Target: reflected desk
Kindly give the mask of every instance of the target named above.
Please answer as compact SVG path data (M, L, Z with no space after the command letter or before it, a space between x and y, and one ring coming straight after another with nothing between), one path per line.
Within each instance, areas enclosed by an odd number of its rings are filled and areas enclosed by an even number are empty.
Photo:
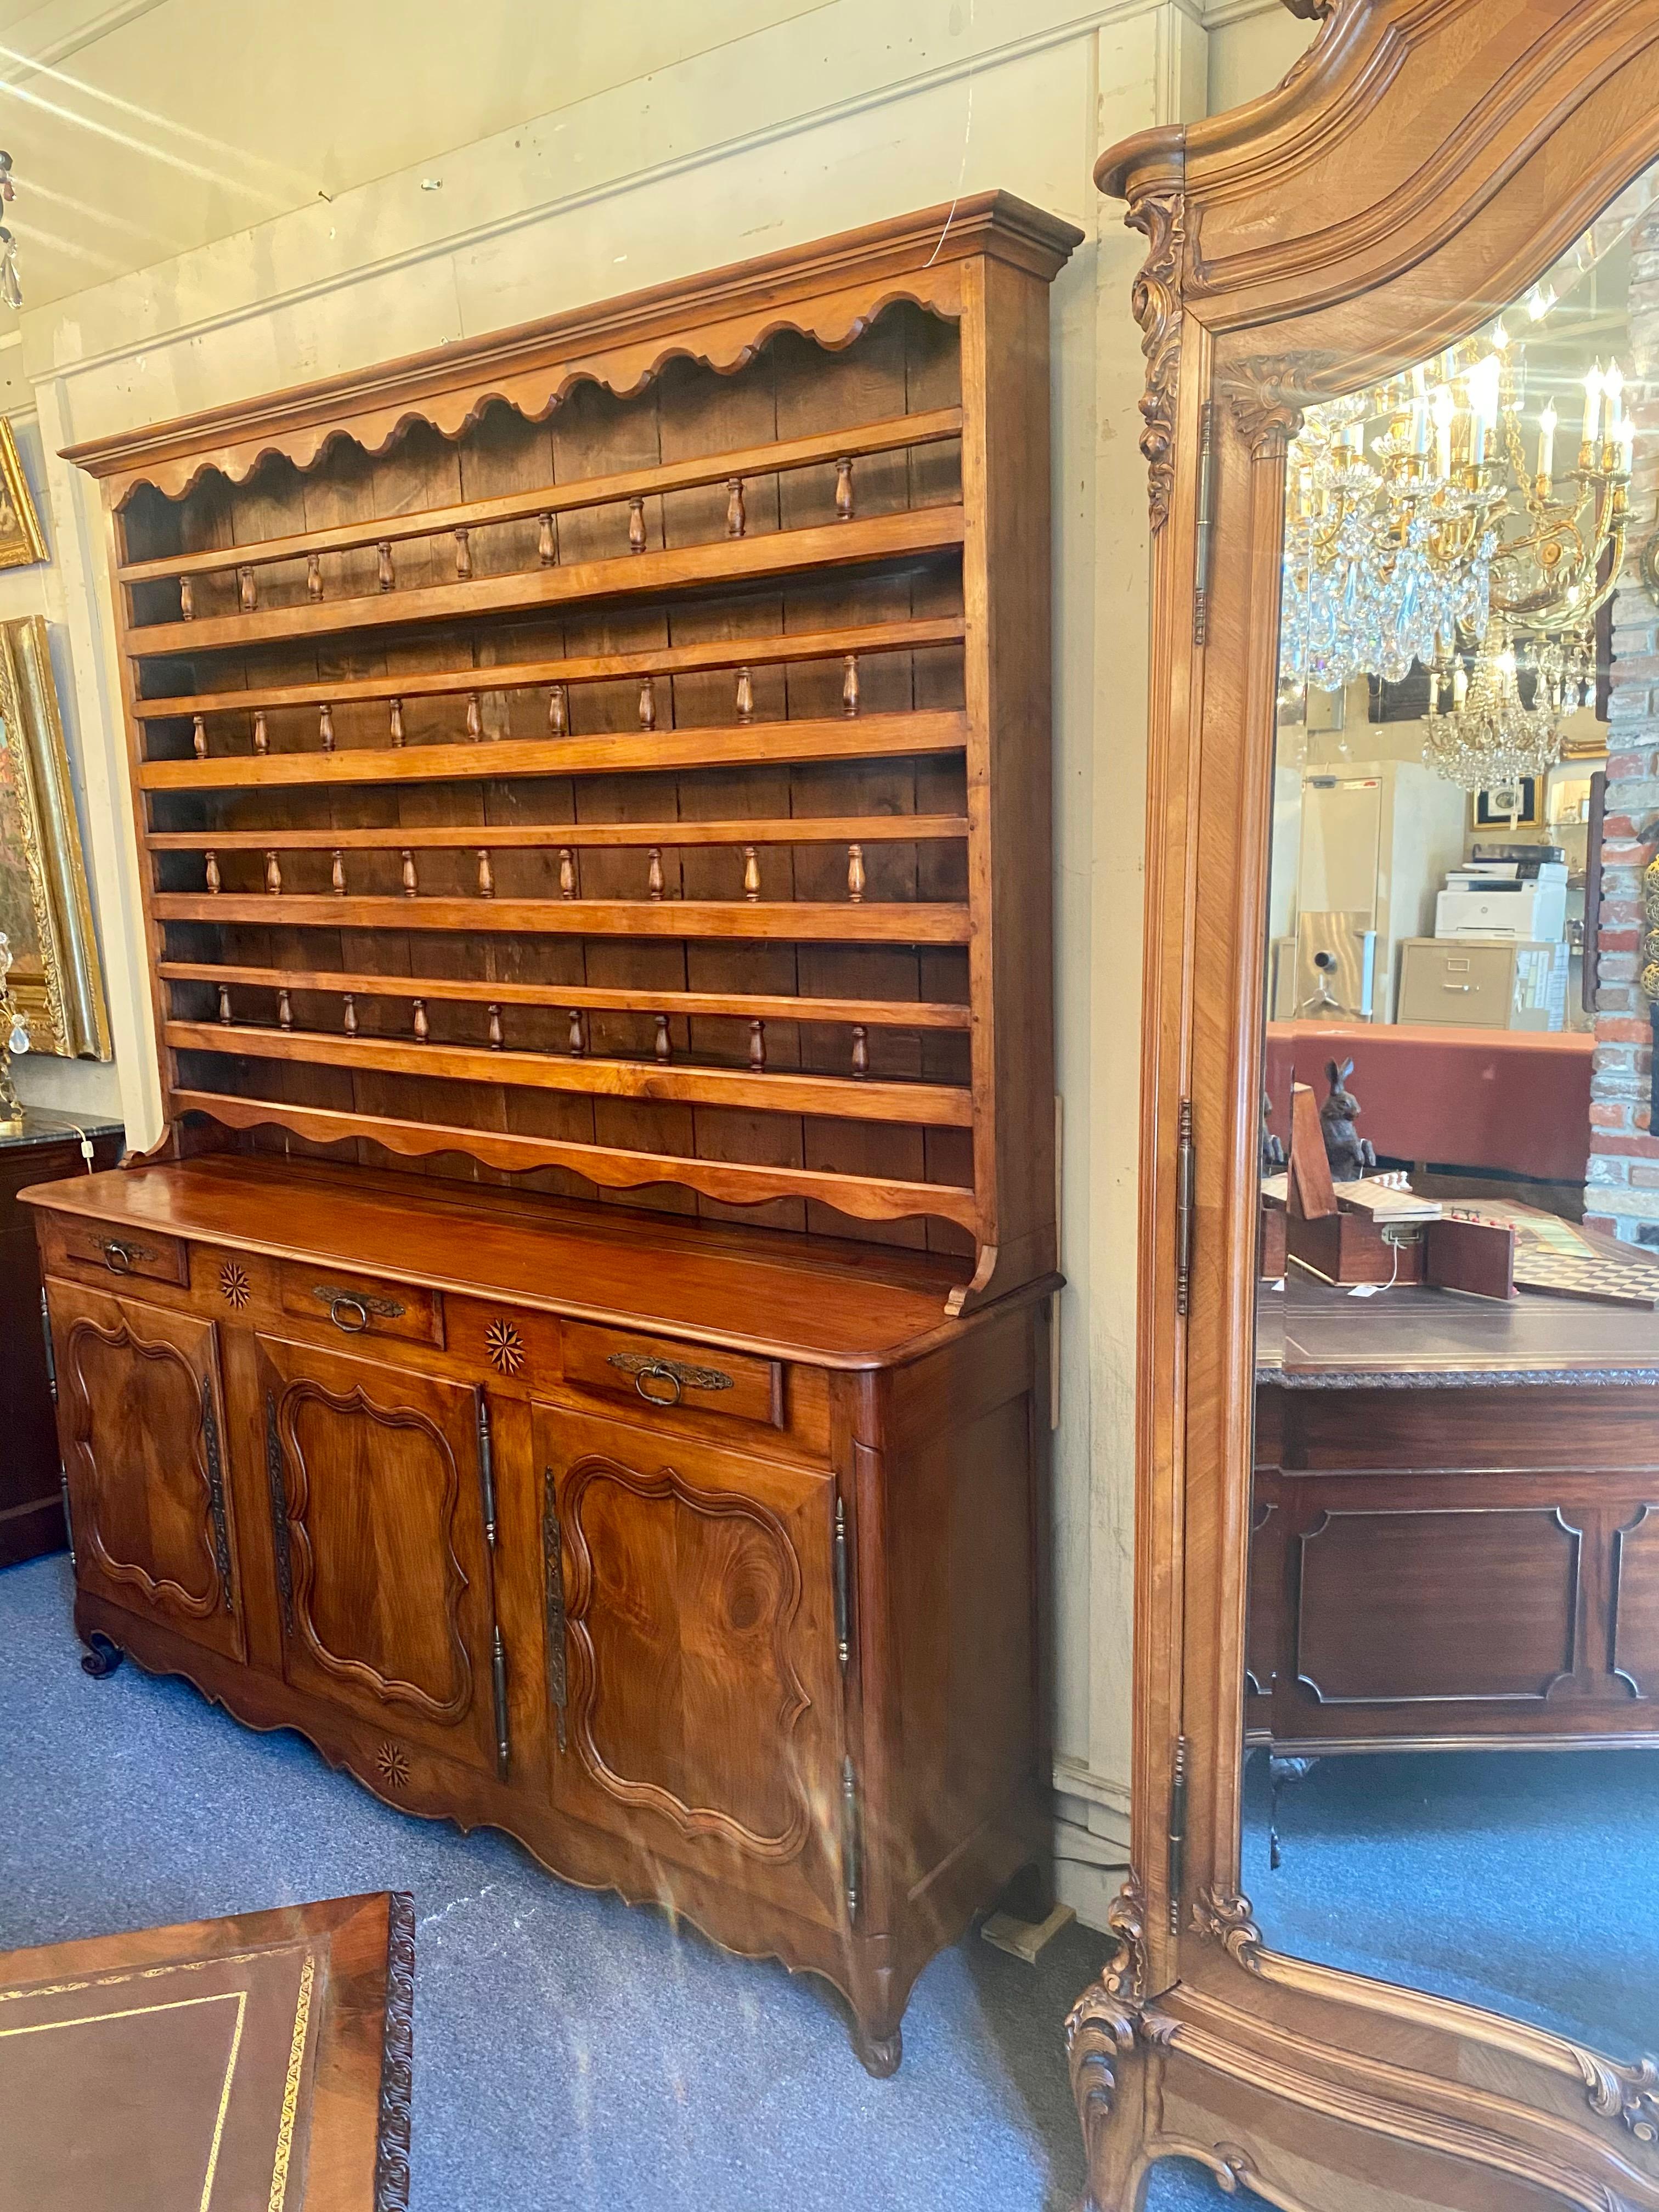
M1259 1302L1252 1549L1246 1656L1246 1730L1276 1753L1659 1743L1659 1313L1534 1295L1502 1304L1418 1287L1360 1299L1292 1269L1283 1291L1263 1287Z

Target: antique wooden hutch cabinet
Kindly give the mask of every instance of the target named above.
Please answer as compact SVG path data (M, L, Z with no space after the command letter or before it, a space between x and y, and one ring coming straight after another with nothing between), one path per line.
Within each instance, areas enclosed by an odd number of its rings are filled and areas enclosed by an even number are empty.
M1048 287L1079 234L992 194L386 367L74 450L104 485L167 1133L132 1168L37 1190L83 1633L94 1656L182 1674L252 1726L291 1725L392 1804L509 1830L563 1876L672 1905L725 1945L824 1974L850 2002L866 2064L891 2071L907 1992L925 1960L1043 1846L1046 1716L1040 1613L1055 1254L1051 1016Z

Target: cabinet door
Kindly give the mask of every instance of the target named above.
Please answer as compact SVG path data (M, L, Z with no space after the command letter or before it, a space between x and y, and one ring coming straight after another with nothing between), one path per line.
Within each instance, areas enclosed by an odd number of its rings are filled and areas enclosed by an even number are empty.
M835 1629L833 1480L619 1423L537 1407L538 1467L542 1469L550 1680L556 1712L555 1790L564 1809L627 1836L661 1856L712 1870L833 1917L841 1875L841 1686Z
M80 1585L89 1592L133 1612L151 1614L198 1643L239 1658L246 1656L234 1568L234 1532L222 1455L225 1425L213 1322L54 1280L48 1291L58 1376L59 1435L68 1480Z
M261 1334L256 1340L284 1642L284 1675L293 1687L386 1728L380 1770L394 1787L408 1778L398 1741L408 1739L476 1765L498 1766L497 1705L504 1704L504 1663L498 1668L477 1393L374 1358L346 1358Z

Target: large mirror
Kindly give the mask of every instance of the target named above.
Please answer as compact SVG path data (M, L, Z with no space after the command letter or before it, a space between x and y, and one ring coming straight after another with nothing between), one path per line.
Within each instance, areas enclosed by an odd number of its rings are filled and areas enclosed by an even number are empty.
M1465 339L1386 381L1310 409L1289 445L1267 954L1255 1444L1246 1674L1243 1885L1272 1948L1508 2013L1609 2052L1659 2049L1659 1917L1652 1906L1659 1784L1659 1144L1646 1048L1659 973L1643 942L1643 866L1659 838L1659 611L1649 579L1659 471L1659 173L1649 173L1521 298L1470 301Z

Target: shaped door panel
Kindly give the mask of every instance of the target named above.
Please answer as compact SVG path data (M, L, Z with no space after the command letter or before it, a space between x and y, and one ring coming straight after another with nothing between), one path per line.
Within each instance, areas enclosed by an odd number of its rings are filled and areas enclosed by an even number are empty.
M381 1774L393 1788L407 1772L396 1751L398 1738L411 1739L477 1765L497 1763L492 1698L494 1620L475 1392L375 1360L341 1357L264 1335L258 1341L270 1493L284 1638L284 1674L293 1686L387 1727Z
M223 1463L224 1419L215 1326L212 1322L54 1280L48 1293L58 1382L58 1428L70 1499L79 1584L89 1592L132 1611L150 1614L212 1650L241 1658L246 1650L237 1599L233 1515Z
M550 1689L556 1712L556 1790L566 1808L687 1863L710 1868L799 1903L804 1886L820 1917L834 1909L842 1851L841 1683L833 1622L833 1481L616 1423L538 1407L536 1449L543 1481Z

